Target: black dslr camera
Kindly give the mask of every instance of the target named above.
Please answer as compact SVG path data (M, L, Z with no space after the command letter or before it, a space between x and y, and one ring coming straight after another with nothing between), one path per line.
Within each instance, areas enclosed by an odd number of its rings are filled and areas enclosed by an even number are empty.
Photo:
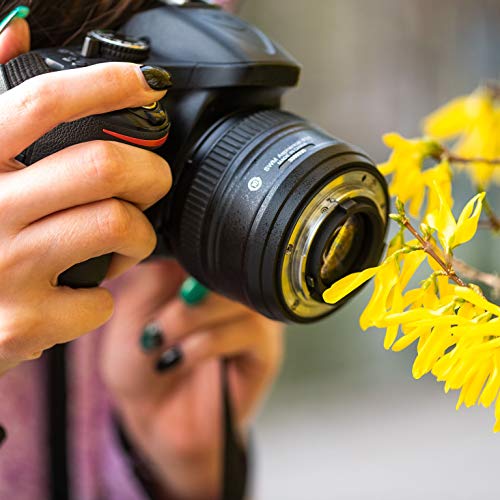
M170 194L146 212L159 237L156 254L174 256L192 276L214 291L241 302L273 319L308 323L330 314L338 307L324 303L321 295L331 284L347 274L377 264L383 250L389 201L385 182L371 160L361 150L335 138L300 117L281 110L281 94L298 83L300 68L295 60L259 30L220 8L195 1L182 6L162 6L136 15L116 33L109 31L89 31L82 46L31 52L0 68L5 87L13 86L40 73L75 68L107 61L127 61L164 67L171 73L174 85L160 104L90 117L57 127L27 149L19 159L28 165L71 144L98 139L123 141L154 149L170 163L175 181ZM76 287L95 286L104 278L110 256L103 256L72 267L59 277L60 284ZM169 139L165 142L170 126L167 111L172 123Z

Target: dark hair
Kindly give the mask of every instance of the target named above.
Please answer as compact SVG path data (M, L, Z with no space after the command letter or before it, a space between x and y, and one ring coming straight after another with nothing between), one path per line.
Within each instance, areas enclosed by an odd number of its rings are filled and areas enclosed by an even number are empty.
M12 1L8 0L0 3L0 20L12 9L21 4L29 6L31 10L29 21L32 37L32 48L37 48L51 46L64 45L75 41L90 29L101 28L116 28L135 13L158 4L153 0L36 0Z

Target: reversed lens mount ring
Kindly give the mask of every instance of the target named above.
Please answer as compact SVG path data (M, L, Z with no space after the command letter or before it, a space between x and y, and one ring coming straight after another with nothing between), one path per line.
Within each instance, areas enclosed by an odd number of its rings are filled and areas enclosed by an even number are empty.
M322 188L309 202L303 210L291 231L290 236L286 244L281 266L281 285L282 297L285 304L296 315L305 318L311 318L324 315L331 311L335 306L321 302L314 296L308 283L307 266L309 255L315 241L323 226L335 210L342 210L344 205L349 204L351 200L362 198L369 201L375 206L382 224L386 224L386 200L384 188L377 177L364 169L354 169L340 175Z

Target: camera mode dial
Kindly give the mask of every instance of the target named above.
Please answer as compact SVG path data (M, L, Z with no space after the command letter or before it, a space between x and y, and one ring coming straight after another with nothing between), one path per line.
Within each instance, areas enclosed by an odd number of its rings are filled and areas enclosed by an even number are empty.
M88 58L104 58L118 61L139 63L144 61L148 58L150 50L149 42L144 38L134 38L109 30L94 30L87 33L81 51L82 56Z

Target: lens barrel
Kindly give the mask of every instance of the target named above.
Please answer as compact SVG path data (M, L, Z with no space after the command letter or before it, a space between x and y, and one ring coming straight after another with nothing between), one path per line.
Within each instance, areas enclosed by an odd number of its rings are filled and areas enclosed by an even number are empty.
M166 234L174 255L193 276L212 289L245 304L274 319L290 322L311 322L329 314L339 307L322 302L322 294L334 281L347 274L376 264L382 254L387 223L388 195L385 181L372 162L362 151L332 137L298 116L273 109L238 113L219 121L203 135L189 156L173 195Z

